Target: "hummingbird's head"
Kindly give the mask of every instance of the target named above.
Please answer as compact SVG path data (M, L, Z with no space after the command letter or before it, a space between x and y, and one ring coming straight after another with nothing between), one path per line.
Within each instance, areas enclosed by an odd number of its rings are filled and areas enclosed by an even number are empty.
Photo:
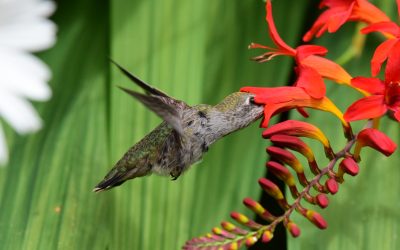
M234 92L223 99L220 103L215 106L215 109L226 115L232 119L230 119L237 127L241 128L246 126L253 122L262 116L263 112L263 106L259 105L254 102L254 94L242 92Z

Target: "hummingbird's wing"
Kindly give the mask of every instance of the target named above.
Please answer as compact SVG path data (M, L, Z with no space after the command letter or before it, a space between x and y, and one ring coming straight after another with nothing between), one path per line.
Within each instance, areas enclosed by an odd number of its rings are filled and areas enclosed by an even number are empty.
M175 130L181 135L183 135L181 112L171 104L168 102L172 100L166 98L157 96L147 95L142 94L122 87L118 87L133 97L138 100L147 107L168 123Z
M124 75L143 89L149 94L157 96L160 96L173 99L165 93L151 86L132 74L124 68L114 61L110 59L111 62L118 67L118 68Z

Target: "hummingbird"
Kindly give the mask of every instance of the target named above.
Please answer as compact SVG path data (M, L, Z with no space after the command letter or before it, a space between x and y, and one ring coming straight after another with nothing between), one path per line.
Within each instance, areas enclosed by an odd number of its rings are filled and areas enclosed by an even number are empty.
M112 61L125 76L144 90L145 95L123 87L118 87L143 104L161 118L163 122L128 150L103 179L92 191L97 192L107 190L120 185L130 179L155 174L171 176L174 181L192 165L201 160L203 155L213 143L225 136L249 125L260 118L263 113L263 107L254 103L254 95L249 93L235 92L225 97L221 102L214 106L205 104L190 106L184 102L176 99L142 81L118 64Z

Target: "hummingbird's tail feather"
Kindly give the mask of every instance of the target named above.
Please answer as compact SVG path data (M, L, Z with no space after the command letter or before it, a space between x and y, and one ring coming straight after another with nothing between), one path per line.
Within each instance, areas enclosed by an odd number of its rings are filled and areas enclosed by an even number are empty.
M126 181L124 178L125 175L122 173L118 173L120 174L116 174L109 178L106 177L105 179L98 184L96 186L93 190L93 192L100 192L111 189L112 188L120 185Z
M151 86L132 74L124 68L117 63L111 59L110 60L111 62L118 67L119 70L127 77L136 84L147 92L147 93L158 96L169 97L168 95L161 91Z
M138 100L148 108L158 115L158 116L164 120L175 129L178 133L182 135L183 133L181 114L175 107L165 102L161 97L155 96L146 95L121 87L119 88Z

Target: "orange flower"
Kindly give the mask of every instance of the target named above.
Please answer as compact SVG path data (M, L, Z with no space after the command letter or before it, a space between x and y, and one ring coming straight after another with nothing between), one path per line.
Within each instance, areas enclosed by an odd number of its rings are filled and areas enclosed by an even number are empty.
M278 87L274 88L254 87L244 87L239 91L247 92L255 94L254 101L256 103L265 105L264 112L264 117L261 126L264 127L268 127L268 124L271 117L280 112L286 111L294 108L298 108L307 107L321 110L329 112L333 114L339 118L342 122L344 126L348 126L347 122L343 118L343 116L339 109L325 96L320 99L316 99L311 96L303 89L299 87Z
M392 111L395 119L400 122L400 69L398 64L396 68L389 68L388 64L386 71L387 72L385 81L375 78L371 78L357 77L352 80L352 85L366 91L372 95L360 99L352 104L347 110L344 115L345 121L351 121L376 118L383 116L388 110ZM389 73L390 70L395 70L395 72Z
M277 56L282 55L294 57L297 65L296 70L298 77L295 86L301 87L310 95L315 98L322 98L325 94L325 86L322 78L330 79L338 83L350 84L351 76L340 66L332 61L322 57L327 53L327 49L321 46L311 45L301 45L295 49L286 44L279 35L275 26L272 14L272 6L270 0L267 0L266 7L266 19L269 29L270 37L277 48L273 48L268 46L252 43L248 48L261 48L270 51L254 58L255 61L262 62L268 61Z
M384 34L389 39L381 43L377 48L374 53L373 57L371 61L371 72L374 77L379 73L383 62L387 60L387 67L394 67L399 64L400 58L400 26L394 22L386 21L372 24L361 30L362 34L367 34L373 32L380 32ZM398 8L399 13L400 11L400 0L397 0Z
M370 24L380 22L391 21L382 11L372 4L366 0L323 0L320 4L319 8L327 7L328 9L323 12L318 18L313 25L309 31L304 35L303 40L307 42L311 40L314 36L319 37L325 32L333 33L337 31L345 22L350 21L361 21Z

